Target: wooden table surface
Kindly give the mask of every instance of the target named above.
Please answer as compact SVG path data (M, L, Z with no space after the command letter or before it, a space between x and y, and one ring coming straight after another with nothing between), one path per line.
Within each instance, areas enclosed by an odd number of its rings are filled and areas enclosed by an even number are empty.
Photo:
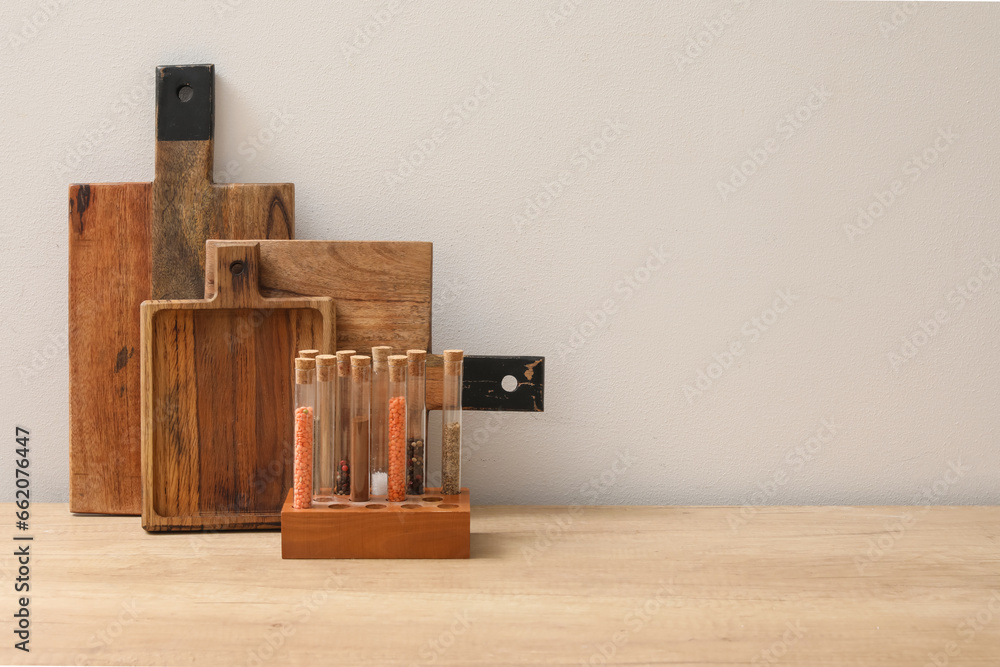
M778 507L743 510L721 507L481 507L472 509L472 559L460 561L282 561L278 533L145 534L136 517L72 516L65 505L34 505L31 524L31 654L17 652L9 629L0 663L90 664L357 665L866 665L1000 665L1000 507ZM5 582L17 576L14 556L3 558ZM9 583L4 613L9 628L15 597ZM5 504L2 511L13 517L14 505Z

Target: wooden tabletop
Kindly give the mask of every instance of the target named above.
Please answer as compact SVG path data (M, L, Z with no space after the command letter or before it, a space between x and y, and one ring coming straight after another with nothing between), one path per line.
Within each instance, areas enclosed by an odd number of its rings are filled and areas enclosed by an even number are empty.
M782 507L745 509L718 507L474 507L471 561L282 561L278 533L145 534L136 517L72 516L65 505L34 505L31 520L31 654L15 651L9 629L0 663L90 664L357 665L851 665L1000 665L1000 507ZM7 583L17 575L14 556L2 560ZM5 615L9 627L15 596L8 583ZM14 505L4 504L3 511L12 518Z

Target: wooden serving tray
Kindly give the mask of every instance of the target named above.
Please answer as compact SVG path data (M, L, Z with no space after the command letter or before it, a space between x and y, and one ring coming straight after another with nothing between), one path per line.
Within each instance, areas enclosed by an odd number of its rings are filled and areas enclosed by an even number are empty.
M69 189L69 313L70 511L86 513L140 514L141 508L140 459L140 337L139 304L146 299L199 299L204 293L204 242L208 239L292 238L293 230L294 186L290 184L216 184L212 179L214 140L214 69L213 65L165 66L156 69L156 113L155 170L153 183L72 184Z
M335 340L334 301L328 297L263 298L258 291L259 244L255 242L219 247L215 255L217 287L215 297L205 300L148 301L141 305L142 429L142 526L148 531L278 528L281 506L292 480L293 404L292 362L298 349L313 348L332 354Z
M470 558L470 497L468 489L463 488L459 495L441 495L438 489L429 489L421 496L414 496L401 503L390 503L382 496L373 496L368 502L353 502L338 498L336 502L316 504L310 509L293 509L290 491L281 512L281 531L282 559L330 558L435 559Z

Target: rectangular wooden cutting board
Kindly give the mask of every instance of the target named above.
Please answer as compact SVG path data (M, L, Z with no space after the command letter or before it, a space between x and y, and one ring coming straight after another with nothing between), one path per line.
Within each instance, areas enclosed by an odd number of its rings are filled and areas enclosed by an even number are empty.
M430 349L432 301L432 244L428 242L369 242L290 240L260 241L260 288L262 295L270 297L319 295L332 297L337 305L337 349L354 349L360 354L369 354L372 346L389 345L396 351L411 349ZM209 261L206 276L205 297L211 297L215 291L215 274L213 262ZM207 241L206 256L210 261L219 248L232 244L227 241Z
M278 528L283 500L291 485L293 465L293 360L298 349L313 348L331 354L335 337L334 301L328 297L263 298L258 291L259 245L250 243L217 248L215 255L216 294L210 299L147 301L141 305L142 431L142 526L148 531Z
M204 244L207 239L292 238L293 232L294 186L290 184L214 184L211 177L214 145L214 69L212 65L157 67L155 173L153 183L73 184L69 190L70 510L81 513L137 514L141 513L140 436L139 304L146 299L198 299L204 295Z

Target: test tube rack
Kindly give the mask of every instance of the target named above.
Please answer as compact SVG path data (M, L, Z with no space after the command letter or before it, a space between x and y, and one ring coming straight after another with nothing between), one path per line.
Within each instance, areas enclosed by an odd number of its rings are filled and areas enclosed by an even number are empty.
M464 487L459 495L441 495L438 489L427 489L425 495L408 497L405 502L388 502L384 496L372 496L367 502L354 502L339 498L331 503L314 503L310 509L293 509L291 490L281 511L281 536L282 558L289 559L327 558L454 559L470 557L470 493Z
M450 559L470 557L471 520L469 490L463 487L459 495L442 495L440 489L430 488L421 496L409 496L404 502L388 502L384 496L372 496L366 502L352 502L342 496L329 503L316 503L309 509L293 509L290 490L281 511L282 558L290 559L387 558L396 559L425 558ZM544 358L536 357L465 355L463 362L462 410L538 412L543 410ZM426 398L428 410L441 409L443 356L427 354ZM516 383L512 390L502 386L509 375Z

